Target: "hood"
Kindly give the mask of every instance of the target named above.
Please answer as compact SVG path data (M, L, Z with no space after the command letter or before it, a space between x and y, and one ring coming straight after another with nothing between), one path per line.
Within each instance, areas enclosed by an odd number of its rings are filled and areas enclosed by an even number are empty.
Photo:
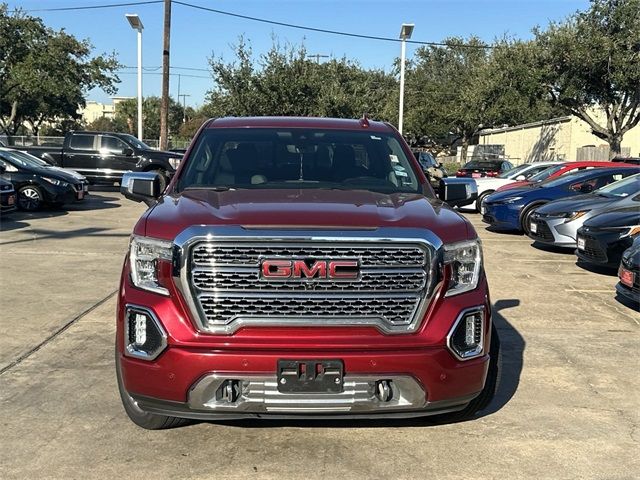
M23 167L24 169L34 173L42 176L64 181L65 182L73 184L78 183L79 179L69 171L65 169L57 167ZM77 175L75 171L73 173Z
M553 201L537 209L538 214L552 216L576 211L587 210L591 210L604 207L608 204L620 200L620 198L605 197L605 196L590 193L575 196L573 197Z
M183 154L178 153L174 152L155 150L145 150L145 154L150 157L157 158L169 159L170 158L182 158Z
M386 194L360 190L353 191L309 189L258 189L217 192L212 190L191 190L161 198L157 204L147 212L145 229L141 232L148 236L172 240L184 229L193 225L234 225L271 228L278 229L296 228L332 230L359 229L374 230L379 227L404 227L429 229L446 243L464 240L473 236L471 228L463 218L442 202L416 194L400 193Z
M525 186L525 187L503 190L499 189L489 195L485 201L488 203L500 201L509 198L519 196L523 196L528 194L533 191L537 191L538 189L533 188L530 186Z
M73 170L59 167L55 166L50 166L52 167L45 167L47 172L53 171L59 173L70 175L72 177L77 181L85 181L86 177Z
M589 219L584 223L584 227L597 229L610 227L631 226L640 225L640 211L637 206L634 207L630 206L629 207L621 208L606 212Z
M525 180L521 181L513 181L504 185L503 185L496 190L501 192L501 191L514 189L517 188L521 188L532 185L534 183L533 182Z

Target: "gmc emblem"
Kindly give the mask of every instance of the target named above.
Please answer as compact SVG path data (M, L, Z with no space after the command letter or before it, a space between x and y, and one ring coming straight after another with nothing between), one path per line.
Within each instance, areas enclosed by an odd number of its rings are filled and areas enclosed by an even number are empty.
M359 262L356 260L323 260L307 261L302 259L296 260L287 260L263 259L261 265L261 272L262 278L269 280L296 279L322 279L345 280L357 279L359 274Z

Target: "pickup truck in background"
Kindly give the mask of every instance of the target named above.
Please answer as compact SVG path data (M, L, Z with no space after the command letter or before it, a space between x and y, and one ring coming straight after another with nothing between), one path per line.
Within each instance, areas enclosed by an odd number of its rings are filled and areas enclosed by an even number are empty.
M175 171L182 158L182 154L155 150L131 135L120 133L88 131L74 131L66 134L62 147L56 146L39 146L17 147L53 165L74 170L82 174L93 183L109 183L120 182L124 173L129 171L146 172L153 172L159 175L161 188L165 186L168 180Z

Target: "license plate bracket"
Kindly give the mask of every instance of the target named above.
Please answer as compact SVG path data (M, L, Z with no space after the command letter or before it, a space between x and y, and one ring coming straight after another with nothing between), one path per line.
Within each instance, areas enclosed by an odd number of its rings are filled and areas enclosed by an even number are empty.
M344 368L342 360L286 360L282 359L278 361L277 375L278 391L282 393L339 393L343 391L343 376Z
M578 237L577 242L577 248L580 250L584 250L585 248L585 239L581 237Z
M533 221L531 221L530 224L530 231L533 233L537 233L537 224Z

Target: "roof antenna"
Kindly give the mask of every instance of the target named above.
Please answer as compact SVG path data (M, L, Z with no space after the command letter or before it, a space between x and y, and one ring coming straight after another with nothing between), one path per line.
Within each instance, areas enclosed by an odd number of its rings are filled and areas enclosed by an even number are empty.
M360 123L363 128L367 128L370 126L368 117L366 112L364 112L362 117L360 121Z

